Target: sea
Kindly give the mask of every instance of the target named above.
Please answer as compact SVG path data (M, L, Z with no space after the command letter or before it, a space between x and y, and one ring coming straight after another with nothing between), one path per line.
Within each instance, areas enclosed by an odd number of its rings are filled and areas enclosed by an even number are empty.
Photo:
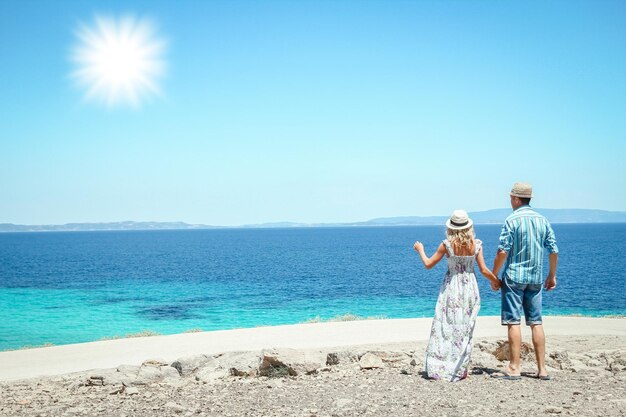
M131 231L0 233L0 351L32 346L86 342L147 332L164 334L300 323L349 315L367 318L402 318L431 317L446 267L445 259L433 269L426 271L412 247L416 239L424 242L427 253L432 254L445 236L444 226L414 226L410 227L364 227ZM626 264L622 257L626 250L626 224L553 224L559 248L558 287L553 291L544 293L544 314L597 316L626 315ZM477 238L482 239L487 266L492 266L500 229L499 225L476 225ZM488 281L478 274L482 315L499 315L499 294L490 289Z

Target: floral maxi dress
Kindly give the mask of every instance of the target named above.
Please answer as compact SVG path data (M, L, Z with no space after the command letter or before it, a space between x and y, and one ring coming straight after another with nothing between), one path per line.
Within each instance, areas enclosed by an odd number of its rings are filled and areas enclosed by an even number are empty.
M475 240L475 251L473 256L455 256L449 241L443 240L447 253L448 270L441 286L435 310L425 361L425 371L430 378L457 381L467 377L473 342L473 333L477 316L480 308L480 298L474 270L475 259L481 247L481 240Z

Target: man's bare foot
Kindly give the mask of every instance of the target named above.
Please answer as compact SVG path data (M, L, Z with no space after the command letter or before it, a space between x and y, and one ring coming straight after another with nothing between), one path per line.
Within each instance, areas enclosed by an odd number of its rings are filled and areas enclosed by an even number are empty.
M507 366L503 372L510 376L520 376L521 374L519 369L516 370L510 367L510 366L511 365Z
M518 371L513 370L510 366L507 366L501 373L493 375L491 375L493 378L509 380L519 380L521 379L521 375L518 369Z

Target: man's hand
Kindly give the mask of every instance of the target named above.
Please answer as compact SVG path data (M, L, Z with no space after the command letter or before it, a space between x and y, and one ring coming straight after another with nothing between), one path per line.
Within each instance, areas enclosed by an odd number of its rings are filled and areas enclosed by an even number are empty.
M556 275L548 275L547 279L546 277L544 288L548 291L553 290L556 286L557 284L556 279Z
M497 291L499 290L501 286L501 282L498 280L494 281L490 280L490 283L492 290Z

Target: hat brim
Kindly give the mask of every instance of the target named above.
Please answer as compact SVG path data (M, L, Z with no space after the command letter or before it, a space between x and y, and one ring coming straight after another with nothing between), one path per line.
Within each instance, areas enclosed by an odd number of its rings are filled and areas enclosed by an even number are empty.
M463 230L469 228L473 225L473 221L470 219L468 219L468 221L465 225L461 226L454 225L452 224L450 219L449 218L446 222L446 225L448 229L455 230Z
M514 196L520 198L534 198L534 194L530 193L532 194L530 196L526 195L517 194L517 193L510 192L509 194L510 196Z

